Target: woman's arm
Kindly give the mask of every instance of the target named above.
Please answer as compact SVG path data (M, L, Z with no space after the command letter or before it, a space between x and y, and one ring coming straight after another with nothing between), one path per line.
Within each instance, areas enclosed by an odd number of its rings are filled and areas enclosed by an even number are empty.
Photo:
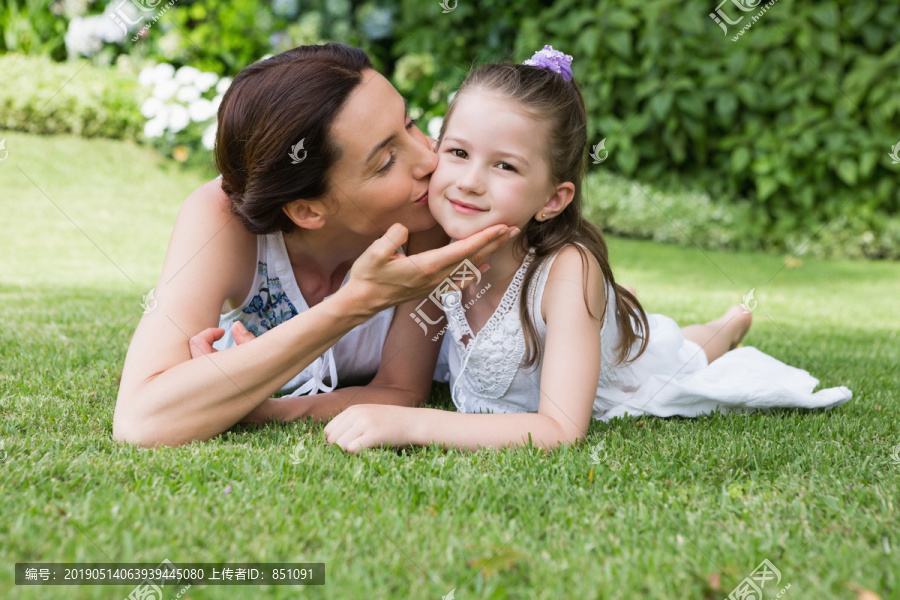
M178 216L159 282L155 289L156 309L144 314L127 351L112 428L114 438L144 446L181 444L195 440L205 440L227 430L280 388L351 329L386 307L424 294L467 255L479 262L510 238L499 234L501 227L495 227L450 246L416 257L418 262L393 254L396 247L406 241L406 229L396 224L354 263L349 283L331 297L261 336L234 348L192 359L187 341L201 330L216 326L225 298L246 296L248 277L255 265L256 241L232 214L218 180L201 187L184 204Z
M590 421L600 368L600 318L603 314L605 297L599 266L590 258L586 271L576 248L566 248L559 255L552 266L543 295L542 311L548 329L541 375L541 388L533 391L541 397L538 412L533 414L464 414L438 410L366 406L351 407L325 427L326 438L329 443L336 443L348 452L357 452L361 449L389 444L395 446L439 444L443 446L476 450L481 447L497 447L533 444L548 449L563 443L570 444L584 438ZM583 295L587 278L587 304Z
M360 404L396 405L414 407L427 401L432 387L432 380L441 342L432 340L446 322L442 309L430 301L417 299L396 308L382 349L380 366L374 379L367 385L342 388L331 392L311 396L272 398L266 401L245 418L243 422L264 422L271 419L288 421L300 418L312 418L319 421L327 421L350 406ZM439 226L430 230L411 234L407 254L412 255L442 247L449 243L449 238ZM431 322L441 320L437 324L428 326L427 334L411 315L418 310L425 311Z

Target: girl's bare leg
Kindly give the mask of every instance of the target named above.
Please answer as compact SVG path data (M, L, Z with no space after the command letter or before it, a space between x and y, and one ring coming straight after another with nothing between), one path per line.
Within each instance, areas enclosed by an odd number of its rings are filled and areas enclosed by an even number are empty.
M735 348L750 328L752 321L752 315L744 310L742 306L737 305L730 308L719 318L704 324L697 324L686 326L682 328L683 335L688 339L697 343L704 349L709 362L716 360L728 351Z

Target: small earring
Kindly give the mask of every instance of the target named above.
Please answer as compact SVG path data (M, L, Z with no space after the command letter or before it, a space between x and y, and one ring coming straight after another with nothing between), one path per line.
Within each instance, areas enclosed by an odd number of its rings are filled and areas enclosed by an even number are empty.
M546 217L546 213L541 213L541 217L542 219Z

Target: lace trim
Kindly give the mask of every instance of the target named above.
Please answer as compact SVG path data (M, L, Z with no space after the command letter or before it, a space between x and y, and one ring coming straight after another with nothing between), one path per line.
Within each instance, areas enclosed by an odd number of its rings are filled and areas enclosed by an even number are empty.
M467 345L462 344L461 335L454 335L454 341L463 353L462 365L453 387L453 396L459 398L462 411L467 400L462 392L461 383L465 377L466 387L480 397L496 399L504 395L513 381L524 356L525 346L524 336L516 308L520 295L525 272L533 259L533 254L529 253L512 279L497 308L476 336L472 337ZM453 317L456 322L450 327L459 330L455 334L466 330L471 331L461 309L457 308Z

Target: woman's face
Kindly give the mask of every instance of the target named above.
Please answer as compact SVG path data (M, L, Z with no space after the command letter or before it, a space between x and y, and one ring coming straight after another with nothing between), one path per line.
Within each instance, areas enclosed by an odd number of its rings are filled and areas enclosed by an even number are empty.
M412 232L426 230L436 224L428 208L427 194L430 177L438 162L431 141L408 116L406 102L388 80L374 70L365 70L363 79L336 117L331 130L341 154L328 174L330 189L329 195L338 208L327 218L360 235L379 236L394 223L401 223Z

